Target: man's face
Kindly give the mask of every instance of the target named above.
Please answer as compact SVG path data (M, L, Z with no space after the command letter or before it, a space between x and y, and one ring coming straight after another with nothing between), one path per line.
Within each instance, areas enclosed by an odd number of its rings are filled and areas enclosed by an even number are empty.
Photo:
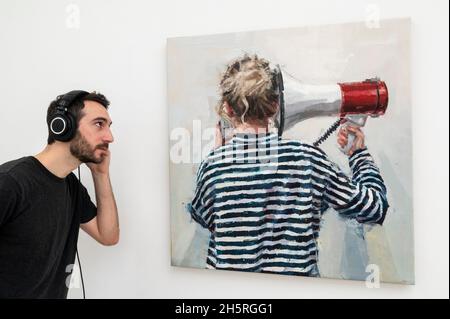
M102 162L107 153L109 145L114 140L110 129L112 122L106 109L99 103L92 101L84 101L85 106L82 110L84 115L80 120L77 132L74 138L70 143L70 150L71 154L83 163L94 163L98 164Z

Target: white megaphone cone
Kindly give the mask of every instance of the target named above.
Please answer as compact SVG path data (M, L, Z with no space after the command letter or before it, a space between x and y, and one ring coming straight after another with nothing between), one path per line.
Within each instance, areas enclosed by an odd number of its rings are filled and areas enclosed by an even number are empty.
M296 124L301 121L316 117L327 116L335 116L339 115L341 106L341 91L338 84L326 85L310 85L301 83L288 74L283 72L282 74L283 86L283 93L284 103L280 103L280 111L278 115L278 122L284 126L278 128L282 130L279 134L291 128Z

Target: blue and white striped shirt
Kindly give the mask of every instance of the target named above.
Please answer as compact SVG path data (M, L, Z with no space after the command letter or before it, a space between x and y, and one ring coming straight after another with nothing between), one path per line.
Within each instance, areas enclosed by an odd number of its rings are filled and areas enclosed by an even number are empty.
M197 174L197 184L193 200L188 207L193 219L211 232L207 261L207 268L315 276L319 275L317 267L317 241L321 216L328 207L332 207L342 216L355 219L361 223L375 223L382 224L388 207L384 182L372 158L366 149L358 150L348 159L353 173L351 178L344 174L341 169L329 160L324 152L318 148L298 141L280 139L276 134L258 135L237 134L226 144L211 152L201 164Z

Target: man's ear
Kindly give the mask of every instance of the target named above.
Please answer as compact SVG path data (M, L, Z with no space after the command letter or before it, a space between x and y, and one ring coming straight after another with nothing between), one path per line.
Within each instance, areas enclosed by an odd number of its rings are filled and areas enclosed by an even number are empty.
M224 103L224 109L226 113L229 117L233 117L235 113L234 112L232 108L228 103L226 100Z

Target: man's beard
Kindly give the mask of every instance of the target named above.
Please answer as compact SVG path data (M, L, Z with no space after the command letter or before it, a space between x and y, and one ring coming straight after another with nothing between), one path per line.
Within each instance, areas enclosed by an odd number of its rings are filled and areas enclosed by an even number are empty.
M82 135L78 131L70 144L70 151L73 156L83 163L93 163L98 164L102 162L105 156L100 156L96 157L94 152L98 149L108 150L108 144L100 144L94 147L92 147Z

